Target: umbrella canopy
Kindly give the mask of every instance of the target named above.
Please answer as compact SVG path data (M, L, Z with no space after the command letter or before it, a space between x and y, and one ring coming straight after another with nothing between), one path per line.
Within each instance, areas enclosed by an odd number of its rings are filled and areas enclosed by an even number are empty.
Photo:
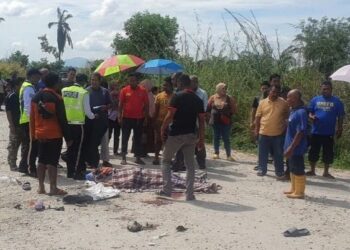
M350 65L345 65L333 73L330 77L333 80L349 82L350 84Z
M174 73L181 72L183 71L183 67L173 61L164 59L156 59L148 61L136 70L138 71L137 72L145 74L164 75L168 75Z
M105 60L96 68L95 72L99 72L102 76L106 76L123 71L132 67L138 66L144 63L144 60L133 55L115 55Z

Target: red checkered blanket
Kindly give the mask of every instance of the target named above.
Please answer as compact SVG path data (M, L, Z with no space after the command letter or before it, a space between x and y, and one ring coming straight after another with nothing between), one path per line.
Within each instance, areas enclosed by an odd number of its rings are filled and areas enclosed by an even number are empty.
M112 175L112 180L108 182L110 185L123 191L129 192L152 191L160 189L163 187L163 183L162 174L161 170L155 169L131 168L127 168L123 169L114 169ZM206 181L207 177L206 173L202 172L198 172L195 176L194 191L197 192L212 193L216 193L220 187L213 183L209 183ZM172 173L172 180L174 191L185 191L186 187L186 173Z

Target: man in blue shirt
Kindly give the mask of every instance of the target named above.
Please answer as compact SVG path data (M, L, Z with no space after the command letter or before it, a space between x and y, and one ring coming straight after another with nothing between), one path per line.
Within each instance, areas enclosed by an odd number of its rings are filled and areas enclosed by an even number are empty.
M304 155L307 150L307 141L306 137L307 133L307 119L308 121L307 113L302 100L302 95L300 91L296 89L294 89L288 92L287 98L287 102L291 109L290 115L289 115L287 131L284 144L284 156L288 159L290 171L291 187L290 191L284 192L288 198L304 198L305 184L306 180L305 176L305 172Z
M312 129L312 134L310 144L309 159L311 170L305 174L314 177L316 164L319 158L321 147L323 152L322 159L324 163L324 171L323 176L329 178L334 178L329 172L329 166L333 163L334 155L334 134L337 138L341 138L343 127L343 119L345 114L344 110L344 106L340 99L332 95L332 84L330 81L326 81L321 84L321 95L313 98L310 103L309 108L309 117L313 120Z

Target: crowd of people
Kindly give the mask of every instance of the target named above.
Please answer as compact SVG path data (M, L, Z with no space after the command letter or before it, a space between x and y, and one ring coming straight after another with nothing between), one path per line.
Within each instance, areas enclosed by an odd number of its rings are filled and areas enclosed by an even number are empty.
M125 84L118 81L107 83L99 73L93 73L88 82L88 75L78 74L74 68L69 68L66 79L62 80L57 74L45 69L29 69L25 79L15 78L6 80L5 88L7 95L5 99L6 112L9 124L8 163L12 171L18 171L38 178L39 184L38 193L46 193L44 182L46 170L50 180L50 195L66 195L65 191L57 187L57 172L60 157L67 163L67 177L83 181L88 168L95 169L101 166L113 166L110 162L109 143L113 136L113 155L121 157L121 165L127 165L128 144L132 132L132 150L136 164L145 165L143 157L150 157L148 153L154 153L153 165L162 165L164 188L157 193L161 196L171 196L171 171L187 171L187 183L186 200L195 200L193 192L195 165L195 157L200 170L206 168L206 150L204 142L206 124L213 128L214 161L220 158L220 142L222 138L227 161L235 161L231 150L232 118L238 111L235 99L227 94L229 86L223 83L216 84L216 93L209 97L200 86L198 76L176 73L164 79L161 92L156 88L148 78L141 81L140 74L130 73ZM282 88L280 75L274 74L269 80L261 83L261 96L254 98L251 113L251 131L258 145L258 163L256 168L258 176L266 176L269 154L273 159L276 179L291 179L291 190L285 192L289 198L304 198L305 175L315 175L315 168L322 147L322 159L325 165L323 177L334 178L328 171L334 157L334 136L340 137L342 133L343 118L345 114L342 102L332 94L332 82L326 81L321 84L321 95L314 97L307 108L302 99L302 92L297 89ZM304 155L308 148L311 170L305 174ZM21 145L21 160L17 166L17 153ZM68 150L61 153L64 139ZM160 157L161 150L163 158L161 162Z

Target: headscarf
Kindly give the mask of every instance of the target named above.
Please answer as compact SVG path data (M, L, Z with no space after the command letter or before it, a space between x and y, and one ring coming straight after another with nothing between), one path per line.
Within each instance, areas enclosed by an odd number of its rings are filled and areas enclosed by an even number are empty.
M227 85L226 84L221 82L222 83L218 83L216 86L216 93L222 92L220 91L225 88L226 88Z
M148 94L149 108L149 116L152 117L153 117L155 110L155 98L151 90L152 90L153 84L151 80L147 79L144 79L140 84L141 86L145 88Z

